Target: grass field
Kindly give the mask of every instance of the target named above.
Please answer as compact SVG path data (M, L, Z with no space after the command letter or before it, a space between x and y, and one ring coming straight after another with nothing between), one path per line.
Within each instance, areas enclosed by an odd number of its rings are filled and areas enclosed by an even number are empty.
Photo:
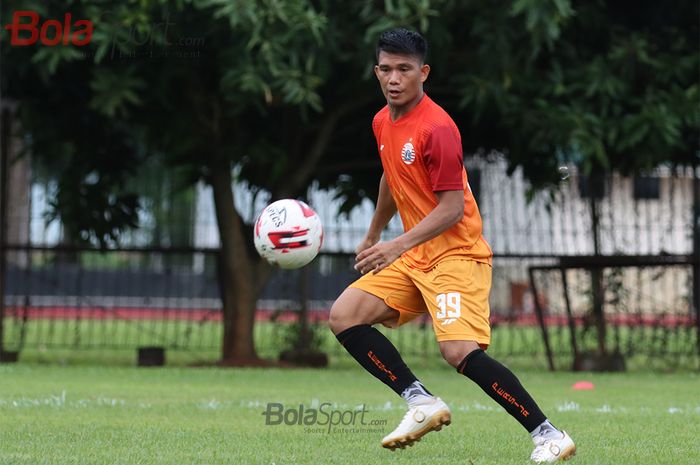
M441 432L428 434L416 447L393 453L382 449L378 443L403 417L404 405L391 391L343 359L328 370L275 369L165 368L154 369L27 363L0 366L0 464L100 465L135 464L266 464L527 464L532 445L527 434L470 382L446 367L425 362L415 370L428 387L445 399L453 410L453 424ZM571 464L700 464L700 377L699 373L653 374L594 374L550 373L532 370L518 373L555 424L566 428L577 442L578 452ZM325 413L348 411L365 404L365 426L357 422L328 432L328 425L266 425L263 414L267 403L281 403L287 408L317 408L326 402ZM573 391L571 385L582 378L596 383L594 391Z

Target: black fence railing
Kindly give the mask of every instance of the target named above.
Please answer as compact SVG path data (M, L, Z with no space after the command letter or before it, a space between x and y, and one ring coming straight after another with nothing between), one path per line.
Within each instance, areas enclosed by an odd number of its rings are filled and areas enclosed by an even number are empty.
M221 309L216 272L217 251L201 249L128 249L104 251L14 246L7 248L4 311L4 351L62 348L78 351L96 349L133 349L145 346L206 353L216 359L221 348ZM583 270L567 272L565 284L554 256L495 256L491 299L493 332L491 351L498 357L520 358L545 367L548 354L536 311L538 304L543 312L551 357L559 369L571 367L576 351L595 351L601 340L591 315L591 276ZM649 267L608 268L602 276L604 283L605 347L643 365L674 367L696 367L698 363L698 324L692 305L692 267L688 264L660 264ZM358 276L352 268L353 256L341 254L322 254L309 266L301 270L277 270L258 301L255 331L257 349L263 357L276 358L293 336L302 301L307 304L309 318L318 335L316 340L321 349L333 354L343 353L324 325L334 298ZM439 356L430 318L425 316L399 330L385 331L403 353L412 356ZM531 292L530 271L535 269L537 297ZM309 286L301 285L303 272ZM578 345L572 347L572 330Z

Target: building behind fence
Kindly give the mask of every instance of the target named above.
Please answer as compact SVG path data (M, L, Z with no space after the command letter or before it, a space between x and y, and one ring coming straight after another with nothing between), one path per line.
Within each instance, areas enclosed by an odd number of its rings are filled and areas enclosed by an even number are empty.
M699 358L697 306L693 304L695 255L693 230L697 183L694 170L660 168L645 178L628 178L612 174L601 183L591 183L571 166L562 170L562 184L554 191L538 193L528 202L527 184L519 170L509 176L502 156L467 159L470 183L479 203L484 223L484 233L495 253L491 303L494 332L492 350L501 356L544 359L545 349L535 310L540 303L558 368L570 365L572 329L581 350L596 348L595 325L591 317L593 295L590 268L573 268L561 273L559 257L634 256L651 258L672 255L687 259L672 265L649 263L632 267L606 266L601 274L604 285L603 306L607 321L606 344L611 350L672 366L695 366ZM221 342L221 305L216 277L218 239L210 191L201 185L185 193L173 190L167 171L155 189L151 178L141 217L142 228L123 237L121 248L105 251L63 246L60 222L46 223L46 213L53 186L31 178L30 159L10 159L4 243L1 251L4 264L4 350L11 351L58 348L87 349L129 349L154 345L174 349L218 353ZM307 303L312 321L323 322L334 299L357 276L352 268L352 251L364 233L374 208L368 200L347 216L339 215L334 193L311 188L307 198L323 219L326 240L322 254L309 266L301 270L275 272L258 302L256 342L262 355L273 357L283 348L287 331L303 301ZM429 320L424 318L391 335L402 351L413 355L438 354ZM249 223L268 200L264 195L253 196L244 185L236 185L237 208ZM394 217L385 235L390 238L401 232L400 219ZM337 345L328 343L325 349L339 353ZM538 294L533 296L531 275ZM302 278L312 285L300 286Z

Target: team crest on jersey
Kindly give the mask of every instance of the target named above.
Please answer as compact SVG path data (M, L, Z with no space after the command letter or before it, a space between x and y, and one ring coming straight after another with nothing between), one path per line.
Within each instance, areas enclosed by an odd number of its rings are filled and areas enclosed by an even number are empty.
M403 162L408 165L412 164L415 160L415 152L414 147L411 142L407 142L403 147L401 153L401 157Z

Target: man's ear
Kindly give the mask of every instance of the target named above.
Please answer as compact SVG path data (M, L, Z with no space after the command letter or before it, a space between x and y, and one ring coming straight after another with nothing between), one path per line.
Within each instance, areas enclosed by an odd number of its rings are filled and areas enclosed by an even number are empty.
M423 64L420 69L421 73L421 83L423 83L427 80L430 70L430 66L427 64Z

